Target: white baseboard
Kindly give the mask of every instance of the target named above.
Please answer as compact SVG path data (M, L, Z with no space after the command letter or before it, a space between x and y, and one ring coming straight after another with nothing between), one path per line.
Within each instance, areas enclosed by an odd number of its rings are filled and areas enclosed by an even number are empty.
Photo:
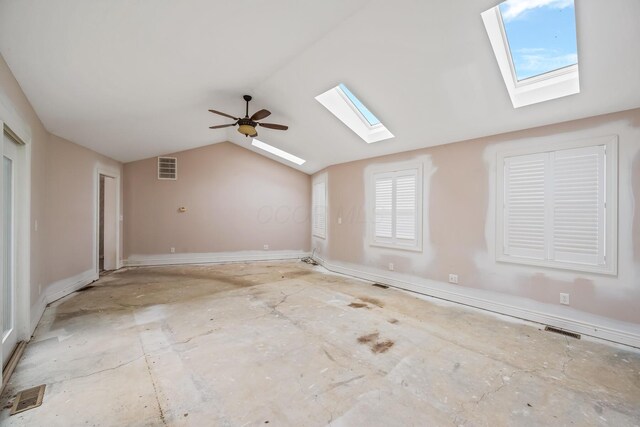
M91 269L77 275L54 282L47 286L45 293L45 299L47 304L55 301L77 290L98 279L99 277L95 270Z
M235 262L264 261L296 259L302 258L310 255L309 252L293 250L281 251L266 251L249 251L229 252L207 253L190 253L168 254L144 255L132 255L124 261L124 266L148 266L169 265L192 264L224 263Z
M48 304L66 296L94 281L98 279L99 277L95 270L91 269L74 276L56 281L48 285L45 290L41 295L38 301L31 309L30 331L32 336L42 316L47 305Z
M585 335L633 347L640 348L640 325L615 320L586 313L567 307L558 307L520 297L511 296L486 290L465 288L423 278L376 270L367 271L366 267L327 261L317 256L313 256L315 260L328 270L366 280L469 306L521 319L555 327Z
M32 336L45 311L46 305L45 295L42 293L36 304L31 307L30 312L30 325L29 336Z

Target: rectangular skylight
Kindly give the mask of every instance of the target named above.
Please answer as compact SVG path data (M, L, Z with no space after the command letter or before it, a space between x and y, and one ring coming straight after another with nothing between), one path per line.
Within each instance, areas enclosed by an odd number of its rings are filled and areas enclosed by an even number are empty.
M491 45L514 108L520 107L580 93L574 0L507 0L481 14Z
M294 163L298 165L304 164L307 161L282 150L265 143L259 140L254 138L252 141L252 145L277 156Z
M394 136L380 121L344 84L340 83L339 85L317 96L316 99L319 102L367 143L371 143L380 141L394 137Z
M381 123L380 122L375 115L372 114L368 109L344 84L340 83L339 87L342 91L349 99L352 103L364 117L372 127L373 126Z
M507 38L516 75L519 81L572 65L577 64L577 52L575 10L573 0L538 0L534 1L508 0L499 5L503 25Z

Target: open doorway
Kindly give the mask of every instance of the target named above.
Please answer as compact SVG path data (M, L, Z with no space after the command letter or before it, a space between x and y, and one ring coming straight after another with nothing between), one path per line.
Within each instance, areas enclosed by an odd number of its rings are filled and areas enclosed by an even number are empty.
M108 272L117 269L117 187L117 180L113 177L99 174L99 188L98 241L98 269L100 273Z

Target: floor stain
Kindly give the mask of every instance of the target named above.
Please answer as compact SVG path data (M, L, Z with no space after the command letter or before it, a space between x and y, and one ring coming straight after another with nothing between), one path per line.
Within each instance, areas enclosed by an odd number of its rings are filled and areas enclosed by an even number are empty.
M370 308L367 304L354 302L349 304L349 307L356 308L365 308L370 309Z
M381 301L375 298L369 297L358 297L358 299L364 302L372 304L377 306L381 308L384 307L384 303Z
M376 353L383 353L387 351L395 344L393 341L389 340L385 340L385 341L375 343L371 348L372 352Z
M388 322L392 324L396 324L399 323L399 320L394 318L390 319L388 319Z
M360 343L369 345L372 352L376 354L383 353L387 351L395 344L394 341L387 339L380 341L379 339L380 337L378 331L373 333L361 336L356 340Z

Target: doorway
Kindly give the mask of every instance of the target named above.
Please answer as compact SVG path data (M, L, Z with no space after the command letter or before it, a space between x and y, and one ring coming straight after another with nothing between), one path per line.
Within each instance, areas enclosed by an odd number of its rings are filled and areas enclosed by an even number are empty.
M117 269L117 227L118 223L117 216L117 182L116 178L110 176L99 174L99 187L98 238L98 269L101 274L107 272Z
M18 164L18 145L3 132L2 173L2 299L2 357L3 365L7 363L11 354L18 343L17 318L16 253L17 246L16 219L16 180Z

